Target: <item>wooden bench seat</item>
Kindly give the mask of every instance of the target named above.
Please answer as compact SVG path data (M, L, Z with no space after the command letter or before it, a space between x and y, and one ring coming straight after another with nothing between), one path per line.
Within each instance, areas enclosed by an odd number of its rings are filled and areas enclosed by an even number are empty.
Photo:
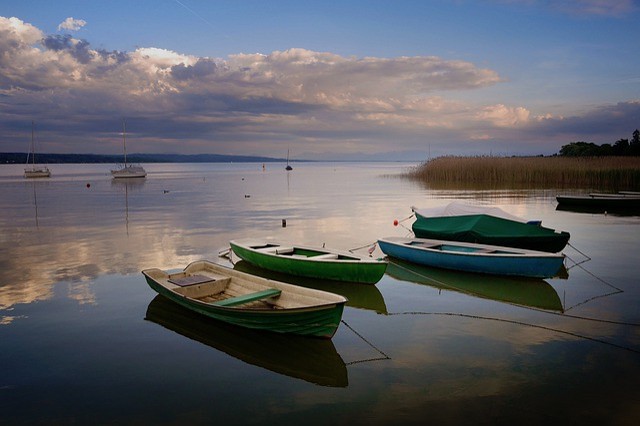
M285 247L277 246L275 247L265 247L257 249L257 251L264 252L264 253L281 254L287 254L295 252L293 247Z
M310 258L310 259L317 260L336 260L340 257L338 256L340 255L330 253L319 255L311 257Z
M221 306L230 307L248 303L272 297L280 296L281 290L274 288L270 288L270 289L242 295L225 299L214 303L213 304L217 306Z

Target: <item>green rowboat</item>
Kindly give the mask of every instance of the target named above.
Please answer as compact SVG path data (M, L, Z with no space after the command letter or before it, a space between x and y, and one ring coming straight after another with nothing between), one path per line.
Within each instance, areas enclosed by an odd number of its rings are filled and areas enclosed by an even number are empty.
M292 275L321 279L368 284L375 284L381 279L387 269L387 262L383 260L360 256L347 252L324 248L320 248L251 239L230 241L231 250L241 259L262 268Z
M232 324L248 328L327 338L331 338L338 328L347 299L340 295L271 280L244 273L209 261L202 260L191 263L182 272L172 273L155 268L142 270L147 282L152 289L171 300L197 313Z

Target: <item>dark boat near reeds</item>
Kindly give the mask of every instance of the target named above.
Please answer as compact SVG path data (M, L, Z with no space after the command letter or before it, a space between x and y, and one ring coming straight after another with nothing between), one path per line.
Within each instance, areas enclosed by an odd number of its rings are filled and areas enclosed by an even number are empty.
M570 208L576 207L583 208L589 208L594 209L594 212L600 212L622 210L640 209L640 193L636 192L625 191L613 194L605 193L593 193L582 195L561 195L555 196L559 206Z
M281 333L289 333L316 337L331 338L338 328L347 299L340 295L271 280L234 270L225 266L203 260L190 263L182 272L172 273L155 268L142 270L147 282L152 289L176 303L203 315L242 327Z
M554 253L560 252L568 243L571 234L564 231L560 232L550 228L543 227L540 221L529 221L510 214L499 208L469 205L457 202L453 202L443 207L427 209L419 209L412 207L416 219L412 225L412 229L416 237L423 238L483 244L510 247Z
M448 270L420 265L395 259L392 260L387 269L387 275L395 279L427 285L438 289L455 291L477 297L494 300L500 302L541 309L559 312L563 312L564 308L557 292L550 284L541 279L499 276L488 276L465 272Z
M348 372L344 362L330 339L309 339L298 336L267 333L249 329L243 329L202 316L173 302L161 295L157 295L148 306L145 319L160 325L176 333L225 353L244 362L287 376L323 386L334 387L348 387Z

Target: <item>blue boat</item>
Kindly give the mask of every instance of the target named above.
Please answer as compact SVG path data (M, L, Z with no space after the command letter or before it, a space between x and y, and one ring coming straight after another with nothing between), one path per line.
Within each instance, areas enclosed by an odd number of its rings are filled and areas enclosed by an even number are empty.
M543 278L553 277L561 270L565 256L561 253L551 253L508 247L418 238L387 237L378 240L379 247L388 256L417 264L454 270L487 274Z

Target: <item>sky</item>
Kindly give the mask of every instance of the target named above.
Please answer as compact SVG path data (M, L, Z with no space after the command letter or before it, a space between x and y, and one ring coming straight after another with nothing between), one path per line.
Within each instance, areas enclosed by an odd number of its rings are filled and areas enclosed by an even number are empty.
M326 0L320 1L298 0L1 0L0 5L0 152L27 152L34 126L37 152L115 154L122 152L122 123L126 123L127 152L143 153L250 155L284 158L288 149L292 159L422 161L443 155L551 155L570 142L614 143L640 128L640 0Z

